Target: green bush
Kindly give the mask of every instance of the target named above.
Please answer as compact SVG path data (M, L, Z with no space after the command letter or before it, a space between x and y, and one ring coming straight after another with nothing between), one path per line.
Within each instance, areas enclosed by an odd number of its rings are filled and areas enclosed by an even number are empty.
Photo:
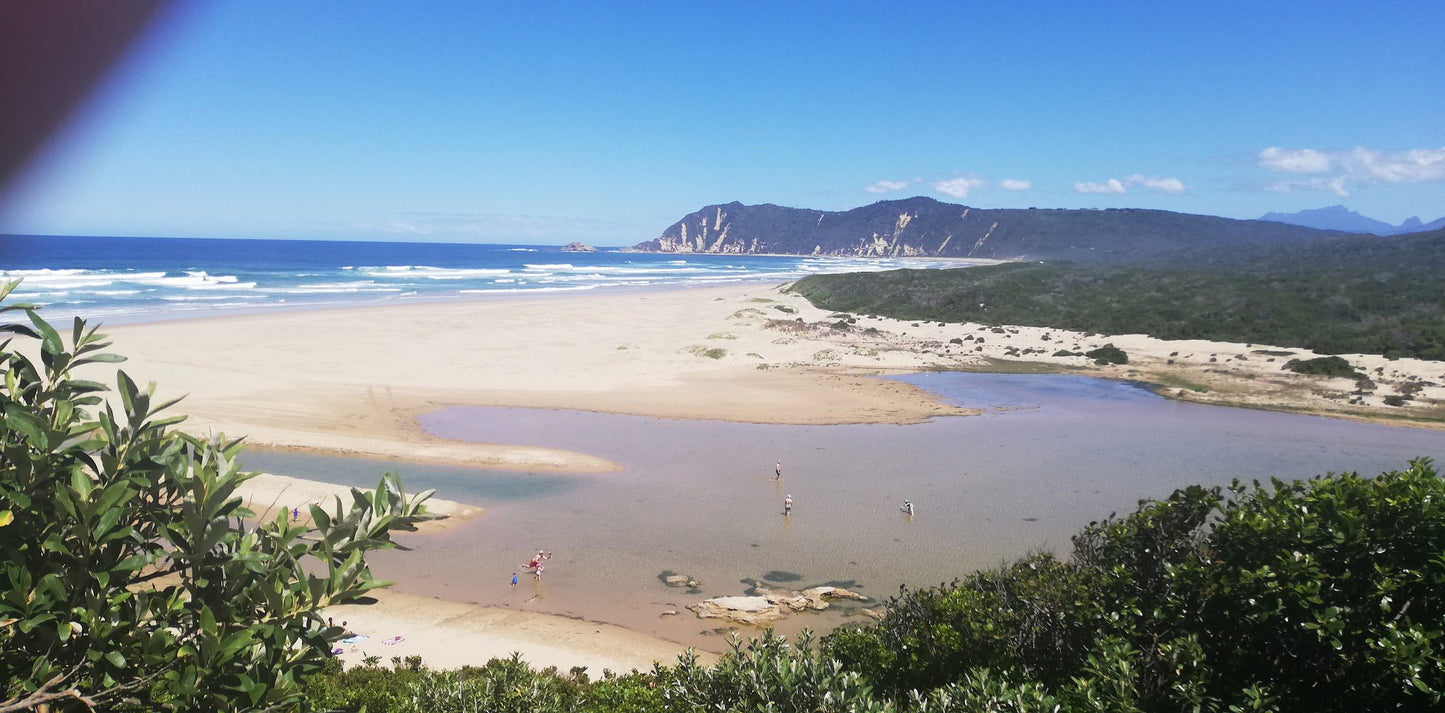
M1095 363L1100 365L1111 364L1128 364L1128 358L1127 353L1110 343L1098 348L1084 353L1084 356L1093 359Z
M1336 377L1354 377L1358 375L1354 367L1346 360L1336 355L1303 360L1292 359L1285 363L1282 368L1299 374L1316 375Z
M875 626L837 631L825 641L825 651L895 698L910 690L935 690L950 686L967 698L973 677L985 670L1003 674L1007 680L1038 684L1066 710L1228 710L1333 711L1438 709L1445 701L1445 555L1445 487L1429 460L1420 460L1406 470L1368 479L1349 474L1288 483L1181 490L1163 502L1146 502L1131 516L1092 524L1076 537L1070 562L1037 556L939 588L905 592L889 603L889 616Z
M312 505L316 530L292 526L284 514L269 522L251 525L235 489L253 475L238 471L239 444L218 437L206 440L169 430L184 417L159 415L175 402L155 403L153 386L140 388L123 372L116 372L116 404L102 402L108 386L74 376L73 370L122 361L107 351L104 337L78 317L64 336L26 305L5 305L0 312L22 312L30 322L0 325L29 349L0 344L0 405L5 429L0 434L0 710L215 711L289 708L301 701L298 679L321 668L340 629L327 627L318 613L322 607L356 600L381 584L373 580L364 557L370 551L391 546L390 533L429 518L421 504L429 494L408 498L390 474L374 492L353 491L353 503L329 513ZM16 285L0 286L1 301Z

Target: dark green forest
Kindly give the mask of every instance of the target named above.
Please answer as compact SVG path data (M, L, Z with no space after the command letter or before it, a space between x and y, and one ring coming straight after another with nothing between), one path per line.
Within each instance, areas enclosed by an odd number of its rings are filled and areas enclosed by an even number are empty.
M1017 263L949 270L915 270L808 276L791 287L822 309L908 319L1036 326L1109 334L1142 333L1165 339L1204 339L1307 348L1326 353L1371 353L1394 357L1445 359L1445 272L1445 231L1392 238L1362 236L1331 240L1289 249L1267 248L1182 253L1166 261L1144 266L1105 266L1070 263Z

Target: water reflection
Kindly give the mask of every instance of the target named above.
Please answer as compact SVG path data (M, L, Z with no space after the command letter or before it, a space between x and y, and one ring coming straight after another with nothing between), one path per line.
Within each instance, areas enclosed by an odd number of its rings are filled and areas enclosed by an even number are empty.
M985 417L951 417L917 425L785 426L689 421L546 410L457 408L427 414L421 423L435 435L456 439L547 446L598 455L623 465L621 472L584 476L505 473L311 456L250 455L246 464L289 474L369 485L386 469L400 470L411 488L437 488L438 496L486 506L487 515L446 535L408 540L415 552L382 554L377 565L379 575L402 580L404 590L453 599L594 618L717 648L703 632L714 625L685 616L659 618L659 613L705 597L742 593L741 583L781 572L797 575L797 587L849 580L875 599L887 598L901 583L925 587L1039 548L1067 552L1070 536L1086 523L1189 484L1224 484L1233 478L1304 477L1328 471L1378 472L1403 467L1412 456L1445 456L1445 433L1169 401L1135 385L1076 376L931 373L902 378L963 405L989 409ZM537 591L519 593L506 585L517 563L540 547L556 552ZM685 573L698 581L697 595L667 587L657 576L663 571ZM782 630L837 623L844 612L821 618L802 616L781 623ZM780 505L788 493L797 502L791 515L783 518ZM905 498L917 506L912 519L898 510ZM785 464L781 482L773 479L777 460Z

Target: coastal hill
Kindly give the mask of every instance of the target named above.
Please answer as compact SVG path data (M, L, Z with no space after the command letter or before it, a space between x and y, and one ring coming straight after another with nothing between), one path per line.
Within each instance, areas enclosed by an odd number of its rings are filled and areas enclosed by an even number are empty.
M1445 227L1445 216L1426 224L1417 217L1411 217L1397 226L1369 217L1348 209L1341 204L1323 208L1304 210L1293 213L1270 212L1261 217L1261 221L1271 221L1325 230L1333 230L1386 236L1440 229Z
M637 252L818 255L860 257L914 257L1029 258L1111 263L1145 261L1188 250L1306 243L1344 234L1273 222L1137 209L979 209L918 196L909 199L884 201L846 211L830 212L765 204L749 206L738 202L707 206L675 222L657 238L631 247Z

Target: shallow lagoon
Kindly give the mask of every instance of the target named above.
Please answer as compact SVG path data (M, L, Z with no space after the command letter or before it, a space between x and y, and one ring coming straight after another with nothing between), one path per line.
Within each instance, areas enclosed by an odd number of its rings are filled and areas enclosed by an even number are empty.
M1410 457L1445 457L1445 432L1174 402L1136 385L1078 376L933 373L898 377L962 405L986 410L983 416L943 418L917 425L786 426L674 420L534 409L453 408L427 414L421 422L433 434L456 439L555 447L603 456L624 466L621 472L580 476L504 472L260 452L247 455L247 467L350 484L374 485L380 472L397 469L411 489L436 488L440 497L486 506L485 516L442 535L404 539L414 552L381 554L374 567L381 577L401 580L398 589L459 601L515 607L606 621L717 650L722 642L706 632L718 624L694 618L680 607L704 597L742 593L742 579L759 579L769 572L801 575L790 587L852 580L864 594L884 599L902 584L925 587L1039 548L1067 553L1070 536L1087 523L1189 484L1223 484L1232 479L1300 478L1328 471L1376 472L1404 467ZM540 547L555 552L542 583L527 579L515 590L508 586L511 573ZM827 628L845 620L846 611L794 616L779 629ZM657 576L664 570L686 573L702 581L698 595L665 587ZM917 515L910 519L897 508L905 497L917 504ZM797 504L791 517L782 516L782 499L790 493ZM773 482L773 463L782 460L783 482Z

